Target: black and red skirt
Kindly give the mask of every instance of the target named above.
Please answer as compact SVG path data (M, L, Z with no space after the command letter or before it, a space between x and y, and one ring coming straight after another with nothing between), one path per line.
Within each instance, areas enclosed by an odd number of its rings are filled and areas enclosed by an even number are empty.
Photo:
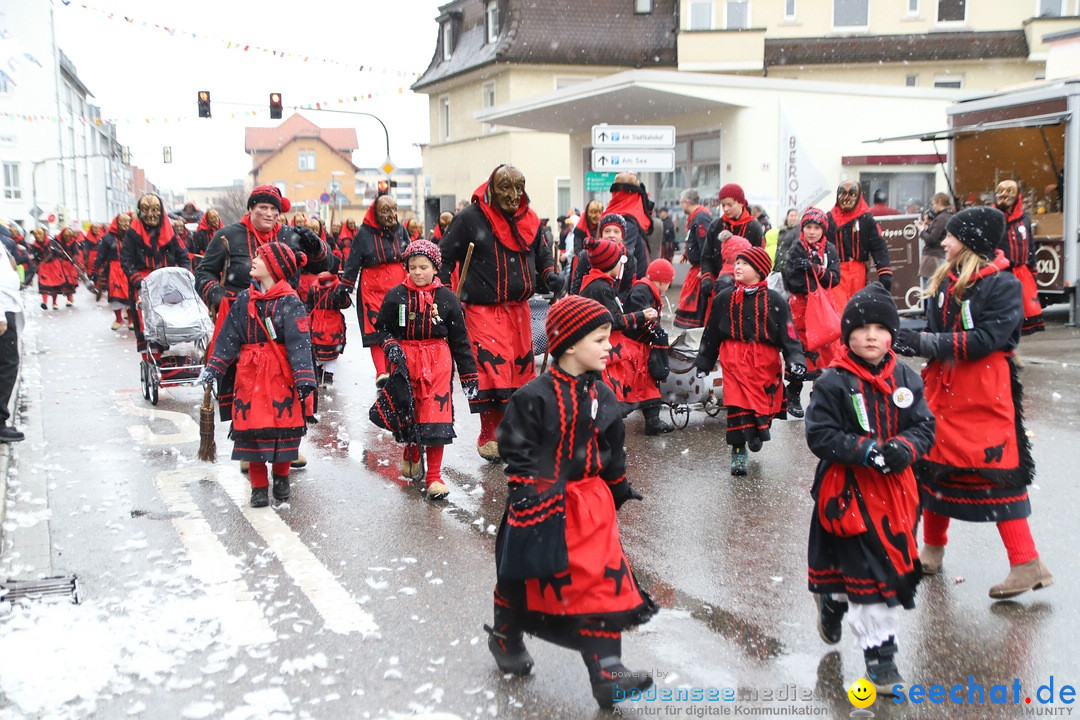
M452 380L453 359L447 341L441 338L418 341L398 340L404 352L414 397L415 417L420 443L424 445L446 445L451 443L456 436L453 425Z
M275 350L269 342L243 345L236 363L235 387L232 402L232 425L229 437L234 440L232 459L255 462L276 462L291 461L297 459L300 440L306 432L303 407L295 388L291 369L282 366L284 349Z
M382 344L386 339L385 334L376 332L375 324L386 293L392 288L402 283L407 276L402 262L393 262L363 268L360 275L359 300L357 311L360 316L361 336L363 348Z
M475 399L469 401L471 412L504 411L512 393L536 377L529 306L526 301L489 305L463 304L465 321L477 366L479 391Z

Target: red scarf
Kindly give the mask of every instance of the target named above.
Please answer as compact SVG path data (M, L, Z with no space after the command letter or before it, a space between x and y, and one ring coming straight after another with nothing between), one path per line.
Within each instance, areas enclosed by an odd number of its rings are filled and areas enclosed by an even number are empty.
M204 213L199 222L197 227L196 232L203 230L207 231L208 235L212 236L220 227L216 228L211 228L206 218L206 214Z
M408 291L416 293L418 297L419 311L423 314L434 305L434 295L437 289L444 287L438 276L433 276L431 283L422 287L416 285L408 274L402 284Z
M245 214L239 222L244 225L248 232L250 256L254 259L255 250L262 245L275 240L281 228L281 222L276 222L271 230L265 233L256 230L250 220L250 214ZM255 242L253 248L250 244L253 237Z
M292 295L296 296L296 292L288 282L289 281L283 279L278 281L269 289L264 292L260 290L260 285L254 281L249 290L248 315L251 318L263 323L263 320L258 314L256 307L256 301L271 300Z
M1023 201L1022 196L1018 195L1012 211L1006 214L1006 223L1007 225L1017 221L1023 216ZM1002 210L999 206L995 205L995 209Z
M824 231L819 239L816 243L811 243L800 228L800 241L803 246L811 257L815 256L824 258L826 254L827 237Z
M591 268L584 278L583 278L579 293L583 292L592 282L599 280L603 280L613 287L615 284L615 279L608 274L595 268Z
M642 197L639 191L634 191L623 189L613 189L611 199L602 214L614 213L624 216L628 215L634 218L643 233L648 233L651 228L652 221L645 212ZM612 187L632 187L619 184Z
M723 217L723 222L728 226L727 228L734 235L745 237L746 233L745 231L748 225L754 218L744 206L742 213L738 219L732 220L725 215Z
M702 212L707 212L707 208L705 206L699 205L687 218L684 230L689 230L691 226L692 222L697 215Z
M160 250L166 246L174 237L174 231L171 223L167 219L163 219L159 228L156 247L153 243L148 230L144 226L139 218L136 218L131 221L130 229L135 231L142 239L144 245L153 250Z
M840 353L832 360L831 367L841 368L870 384L885 396L890 398L896 389L894 375L896 356L891 350L887 352L877 373L873 372L864 361L858 358L848 347L844 353Z
M122 234L119 229L118 222L119 215L113 219L108 228L107 232L113 234L116 238L121 238Z
M378 222L375 212L375 203L373 202L369 207L362 222L363 225L366 225L372 228L376 231L380 231L382 229ZM352 238L355 235L350 234L348 237ZM343 227L343 235L345 231Z
M491 189L491 179L480 185L472 195L472 202L479 205L499 243L510 250L518 252L528 252L540 226L539 218L529 206L529 199L526 193L522 194L518 210L512 217L508 217L501 209L493 205L493 193Z
M435 227L433 229L433 237L437 245L443 236L443 230L440 224L436 223Z
M830 214L834 220L838 228L842 227L869 211L869 207L864 198L860 197L854 208L850 211L844 212L837 203L830 211Z

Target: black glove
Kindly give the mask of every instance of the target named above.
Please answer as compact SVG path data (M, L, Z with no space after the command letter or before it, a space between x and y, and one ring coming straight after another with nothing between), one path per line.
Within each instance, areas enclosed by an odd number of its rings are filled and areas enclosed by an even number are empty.
M704 378L708 375L708 371L705 370L699 367L695 367L695 378L700 379Z
M880 274L878 280L885 289L885 290L891 292L892 282L892 273Z
M933 333L921 332L905 328L900 328L897 333L893 348L901 354L907 356L914 356L935 357L937 353L938 337Z
M302 404L310 394L315 390L314 386L308 385L298 385L296 389L300 400Z
M215 312L219 309L222 300L226 293L225 289L220 285L214 285L208 290L209 309Z
M400 345L395 342L386 342L383 347L385 356L388 362L395 365L400 365L405 363L406 359L404 352Z
M876 442L872 442L868 450L865 459L865 465L882 473L890 473L890 469L884 455Z
M712 294L714 287L714 280L710 277L702 277L700 283L699 297L707 297Z
M351 298L349 289L344 285L339 285L335 292L335 304L347 307L351 304Z
M639 501L644 499L644 497L635 491L627 482L627 489L625 492L614 498L615 507L617 511L629 500L634 499Z
M462 379L461 383L463 391L467 400L474 400L478 395L479 388L478 387L478 381L475 377L468 379Z
M310 258L314 258L321 254L322 244L320 239L313 231L308 228L302 227L297 227L293 229L298 233L300 249Z
M787 369L787 375L789 380L800 381L804 379L808 370L805 365L801 363L791 363Z
M890 470L895 473L900 472L908 467L913 462L913 456L910 448L904 443L894 438L885 443L881 451Z
M548 290L556 297L560 296L566 285L566 280L561 274L554 271L552 271L547 275L546 282Z
M786 266L792 270L799 271L808 271L812 269L812 264L808 257L798 257L789 260Z

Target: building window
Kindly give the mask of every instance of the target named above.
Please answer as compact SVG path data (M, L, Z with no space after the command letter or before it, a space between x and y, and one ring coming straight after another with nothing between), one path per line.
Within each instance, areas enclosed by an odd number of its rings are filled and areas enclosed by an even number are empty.
M569 178L556 178L557 210L557 215L568 215L571 209L571 186Z
M494 43L497 39L500 31L499 20L498 4L497 0L489 0L486 5L486 25L487 37L486 42L489 44Z
M913 87L917 86L918 74L910 74L905 76L905 86L909 87Z
M1063 0L1038 0L1038 6L1037 17L1059 17L1063 16Z
M690 3L690 23L689 30L713 30L713 2L710 0L692 0Z
M938 0L938 7L937 20L939 23L950 22L966 22L966 0Z
M963 89L963 77L956 75L939 75L934 78L934 88L959 89Z
M450 140L450 101L448 97L445 96L440 99L440 125L442 132L442 140Z
M301 150L298 154L298 171L312 171L316 170L316 155L314 150Z
M907 0L907 16L917 16L919 13L919 0Z
M834 0L834 7L833 26L837 28L856 29L868 27L868 0Z
M451 60L453 49L453 34L452 21L447 20L442 23L441 33L442 39L442 56L444 61Z
M634 5L634 10L636 14L650 14L653 9L653 4L652 0L635 0Z
M785 6L784 17L786 21L791 21L795 20L796 12L796 0L785 0Z
M749 26L749 0L726 0L725 5L725 29L732 30L747 29Z
M3 162L3 195L4 199L14 200L21 199L22 195L19 179L19 164L16 162Z
M482 105L484 109L488 109L494 107L496 103L495 82L488 82L483 84L482 89ZM484 128L485 132L494 132L495 126L490 123L484 123Z

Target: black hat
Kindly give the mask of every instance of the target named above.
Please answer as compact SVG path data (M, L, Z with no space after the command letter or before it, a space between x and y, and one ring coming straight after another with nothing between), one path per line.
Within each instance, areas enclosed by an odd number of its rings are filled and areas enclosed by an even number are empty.
M877 323L886 328L895 340L900 324L897 308L890 294L880 282L873 282L852 296L845 307L841 320L842 341L847 345L852 331L869 323Z
M1004 215L1000 210L987 206L977 206L962 210L951 217L946 224L946 230L979 256L990 259L998 248L1005 234L1006 220Z
M596 329L606 324L612 324L612 316L605 306L594 300L577 295L568 295L558 301L550 307L546 322L547 347L554 358L558 358L569 348Z

